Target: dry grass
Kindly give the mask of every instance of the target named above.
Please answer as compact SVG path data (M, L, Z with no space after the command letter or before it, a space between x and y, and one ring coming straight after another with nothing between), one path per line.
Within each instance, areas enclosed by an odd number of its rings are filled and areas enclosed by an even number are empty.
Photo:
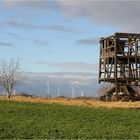
M54 103L66 105L79 106L97 107L101 107L114 108L133 108L137 109L140 108L140 101L132 102L124 102L120 101L116 102L104 102L93 99L78 99L62 98L54 98L32 97L15 96L13 96L9 99L5 96L0 96L0 100L8 100L17 101L38 103L48 103L52 104Z

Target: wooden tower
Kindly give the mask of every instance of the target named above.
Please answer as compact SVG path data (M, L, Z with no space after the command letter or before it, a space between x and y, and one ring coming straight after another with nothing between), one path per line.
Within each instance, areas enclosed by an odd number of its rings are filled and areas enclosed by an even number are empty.
M107 92L107 94L116 95L117 99L119 99L119 94L122 93L128 97L129 99L134 97L135 94L133 89L132 86L137 86L139 85L140 77L140 34L132 33L114 33L116 34L106 37L102 37L100 40L100 49L99 68L99 83L103 81L104 82L109 82L114 84L114 87Z

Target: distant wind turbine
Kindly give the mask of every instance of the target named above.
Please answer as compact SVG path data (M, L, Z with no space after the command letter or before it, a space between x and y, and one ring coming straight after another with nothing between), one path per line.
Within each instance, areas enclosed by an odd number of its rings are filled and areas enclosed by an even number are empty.
M60 95L60 89L58 87L57 93L57 97L61 96Z
M79 82L74 80L72 82L72 98L75 98L76 93L75 92L76 84Z
M81 97L84 97L84 91L82 89L81 93Z
M50 88L50 83L48 79L47 81L47 96L50 96L50 90L49 92Z

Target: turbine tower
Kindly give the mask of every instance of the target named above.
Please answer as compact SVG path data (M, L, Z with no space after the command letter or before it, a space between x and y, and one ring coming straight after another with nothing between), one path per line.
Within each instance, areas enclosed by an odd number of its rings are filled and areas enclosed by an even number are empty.
M47 95L49 98L50 94L49 92L51 91L49 91L50 89L50 83L48 79L47 82Z
M61 96L60 95L60 89L58 87L57 93L57 97Z
M73 80L72 83L72 98L75 98L76 93L75 92L76 85L78 81Z
M84 97L84 91L82 89L81 93L81 97Z

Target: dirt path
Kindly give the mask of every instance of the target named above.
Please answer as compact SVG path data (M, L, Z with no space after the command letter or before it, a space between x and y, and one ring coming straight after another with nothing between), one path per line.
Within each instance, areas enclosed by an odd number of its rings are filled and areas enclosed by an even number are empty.
M116 102L104 102L92 99L76 99L60 98L49 98L33 97L26 97L18 96L14 96L9 99L8 98L4 96L0 96L0 100L10 100L17 101L38 103L56 103L66 105L82 106L95 107L99 107L116 108L131 108L140 109L140 101L134 102L124 102L120 101Z

